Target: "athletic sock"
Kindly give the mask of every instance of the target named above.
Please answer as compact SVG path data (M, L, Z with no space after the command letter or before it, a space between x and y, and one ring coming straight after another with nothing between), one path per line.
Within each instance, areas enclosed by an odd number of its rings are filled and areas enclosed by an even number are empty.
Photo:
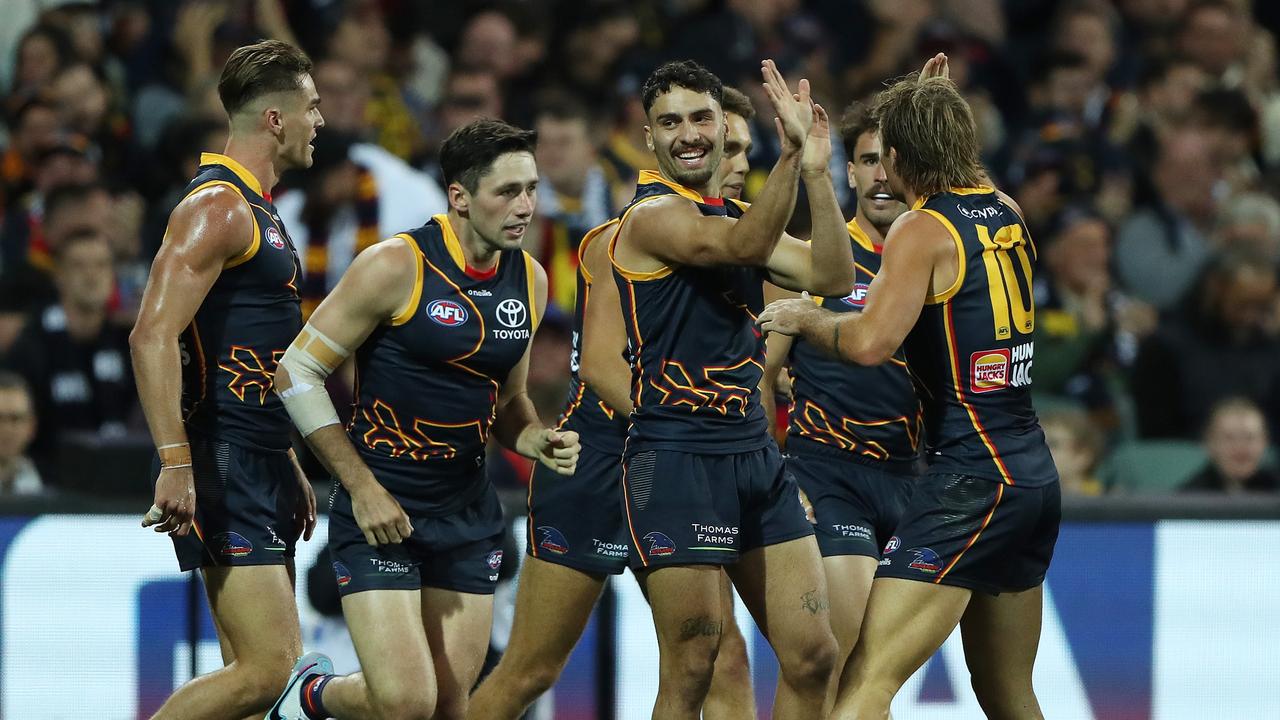
M328 720L331 716L322 702L322 693L324 688L330 680L334 679L337 675L316 675L306 681L301 690L301 706L306 716L311 720Z

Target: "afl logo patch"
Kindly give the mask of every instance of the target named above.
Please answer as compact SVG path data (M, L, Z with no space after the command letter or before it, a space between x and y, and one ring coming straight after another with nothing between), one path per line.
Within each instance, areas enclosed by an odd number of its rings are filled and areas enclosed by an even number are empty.
M429 304L426 311L431 320L440 325L451 327L462 325L468 320L468 314L465 308L459 304L450 300L438 299Z
M281 234L275 227L267 227L265 234L268 244L277 249L282 249L285 247L285 243Z
M519 328L524 324L526 316L526 308L524 303L519 300L512 298L508 298L499 303L496 309L496 313L498 321L507 328Z
M869 286L864 283L856 283L851 293L842 299L845 304L852 307L862 308L865 304L865 296Z

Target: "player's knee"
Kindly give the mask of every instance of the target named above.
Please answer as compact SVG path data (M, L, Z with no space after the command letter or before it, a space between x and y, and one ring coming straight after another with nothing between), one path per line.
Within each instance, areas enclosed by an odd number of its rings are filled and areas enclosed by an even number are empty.
M378 693L372 698L378 715L381 720L430 720L436 716L437 697L435 688L420 682L416 684L406 684L395 689Z
M516 688L524 698L535 699L550 689L559 678L564 663L558 664L547 663L526 669L517 680Z
M993 673L971 673L971 684L981 707L987 717L997 719L1038 717L1038 706L1030 679L1000 677Z
M694 690L701 688L704 695L711 682L718 653L718 642L699 641L686 641L680 644L663 659L663 674L667 680L683 688Z
M746 645L740 634L734 633L726 633L722 640L714 662L714 673L717 678L723 678L730 681L745 681L749 679L750 669Z
M780 670L787 682L794 687L826 687L835 668L838 649L835 639L829 632L815 633L810 637L781 653L779 657Z
M285 688L290 675L291 663L287 662L281 663L235 663L240 681L240 689L245 705L254 708L256 712L268 710Z

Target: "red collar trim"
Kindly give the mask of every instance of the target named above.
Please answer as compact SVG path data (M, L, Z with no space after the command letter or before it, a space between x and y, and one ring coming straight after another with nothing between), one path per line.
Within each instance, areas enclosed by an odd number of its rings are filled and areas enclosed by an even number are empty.
M709 197L703 196L702 201L703 203L708 205L720 207L724 206L725 202L723 198L719 197Z
M493 267L487 270L479 270L468 265L464 267L464 271L467 276L476 280L487 280L491 279L495 276L499 266L496 263Z

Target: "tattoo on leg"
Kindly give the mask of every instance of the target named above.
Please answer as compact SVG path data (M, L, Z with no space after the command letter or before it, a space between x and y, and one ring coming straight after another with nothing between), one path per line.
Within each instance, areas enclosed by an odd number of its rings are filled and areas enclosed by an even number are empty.
M698 637L712 637L721 635L722 629L722 622L713 620L708 616L699 616L686 619L681 625L679 640L688 640Z
M830 605L828 599L815 588L807 592L802 595L802 607L814 616L829 609Z

